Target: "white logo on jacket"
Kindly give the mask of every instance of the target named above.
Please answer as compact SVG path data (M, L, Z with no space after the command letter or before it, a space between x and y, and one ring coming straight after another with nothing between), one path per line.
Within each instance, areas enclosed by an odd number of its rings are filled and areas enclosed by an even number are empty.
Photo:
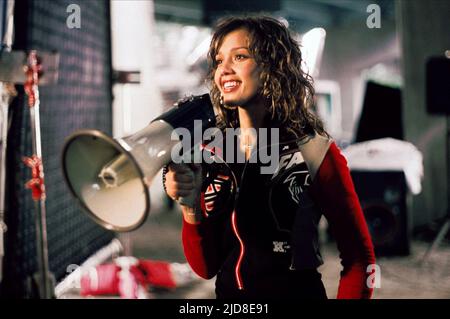
M283 183L289 183L289 191L293 200L298 204L299 204L300 200L300 194L304 191L303 187L309 186L309 179L310 175L308 171L307 170L304 170L300 171L295 171L290 174Z
M277 169L273 175L272 178L273 179L280 174L281 171L287 170L293 166L293 165L297 165L303 162L304 162L303 156L302 155L300 151L297 151L297 152L284 155L281 156L279 161L279 165Z
M286 241L273 241L273 252L275 252L286 253L287 251L290 247Z

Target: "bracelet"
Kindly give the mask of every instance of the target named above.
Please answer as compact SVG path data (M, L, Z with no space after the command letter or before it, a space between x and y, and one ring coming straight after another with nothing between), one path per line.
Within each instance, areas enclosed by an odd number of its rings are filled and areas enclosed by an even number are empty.
M166 175L168 171L168 165L165 165L163 168L162 174L162 178L163 188L166 194L167 194L166 183Z

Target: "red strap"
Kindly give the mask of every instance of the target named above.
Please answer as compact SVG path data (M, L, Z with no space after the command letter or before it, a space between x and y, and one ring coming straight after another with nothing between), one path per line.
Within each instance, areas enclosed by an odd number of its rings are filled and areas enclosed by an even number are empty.
M33 200L38 201L45 198L46 193L45 195L44 175L43 171L42 160L38 157L35 154L30 157L23 157L23 161L27 166L31 168L31 172L32 178L24 185L28 188L32 190L32 196Z
M24 86L25 91L28 96L28 105L30 108L35 106L36 101L38 97L37 94L37 87L40 74L42 70L42 66L39 61L37 56L36 51L30 51L28 58L28 65L25 67L26 79Z

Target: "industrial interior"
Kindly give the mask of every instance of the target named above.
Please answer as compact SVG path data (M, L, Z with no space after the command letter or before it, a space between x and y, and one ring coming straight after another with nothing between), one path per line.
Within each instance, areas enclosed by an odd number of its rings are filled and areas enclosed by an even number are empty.
M173 108L180 99L207 93L207 53L214 26L219 19L230 15L263 14L277 19L287 25L300 44L308 72L314 78L315 100L313 110L323 121L327 130L346 158L373 242L380 277L373 291L373 299L450 299L449 131L450 97L450 56L449 1L375 0L144 0L0 0L0 30L2 45L0 55L1 125L0 212L0 296L4 298L37 299L125 298L130 299L215 299L215 281L199 278L186 262L181 241L181 214L179 204L166 195L162 182L162 164L149 158L142 164L134 158L139 171L149 172L151 184L135 186L146 195L121 192L111 195L111 201L91 203L89 194L80 185L97 173L88 166L104 162L110 147L121 149L121 137L137 138L154 119ZM325 263L319 268L329 299L336 298L341 268L339 251L323 217L319 224L320 245ZM79 137L82 131L95 139L88 163L72 160L71 154L90 142ZM117 214L117 224L112 226L100 214ZM123 288L127 285L136 285L134 290ZM101 213L92 213L97 204ZM134 157L133 149L125 156Z

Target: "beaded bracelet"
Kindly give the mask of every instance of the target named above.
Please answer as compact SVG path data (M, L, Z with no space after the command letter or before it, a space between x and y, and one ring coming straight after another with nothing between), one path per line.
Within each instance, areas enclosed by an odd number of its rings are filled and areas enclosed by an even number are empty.
M162 172L162 176L163 188L166 194L167 194L166 183L166 175L168 171L168 165L165 165L163 168Z

